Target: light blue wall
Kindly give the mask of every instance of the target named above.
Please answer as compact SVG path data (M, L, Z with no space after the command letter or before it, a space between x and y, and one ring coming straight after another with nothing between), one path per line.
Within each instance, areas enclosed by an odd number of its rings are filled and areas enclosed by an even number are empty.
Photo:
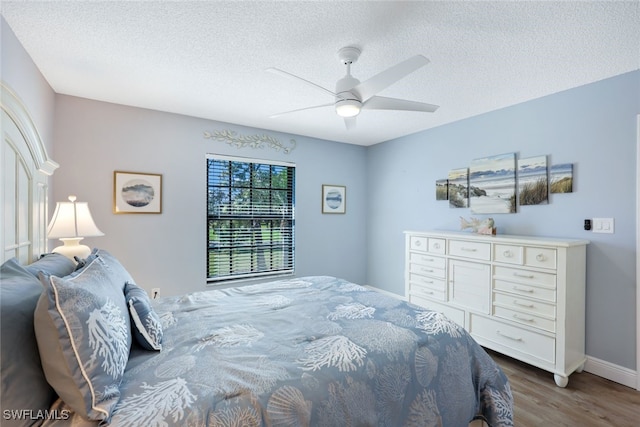
M206 153L213 153L294 162L296 166L296 275L330 274L363 283L366 269L363 246L365 229L365 147L268 132L286 144L294 137L298 146L289 155L268 148L258 149L232 147L225 143L204 138L203 132L228 129L244 135L265 134L264 130L248 128L185 116L112 104L58 94L56 98L55 147L56 160L62 165L53 178L55 200L63 200L72 192L80 200L88 202L97 225L105 233L104 237L84 239L89 246L98 246L114 252L143 288L161 287L161 294L167 295L205 289L206 275ZM163 174L162 215L116 215L112 213L113 193L113 174L116 170ZM347 213L343 215L321 215L321 184L338 184L347 186Z
M18 40L4 18L0 15L0 78L19 98L28 112L48 153L52 158L53 142L53 129L55 94L32 60Z
M640 111L640 70L595 83L373 146L367 150L367 169L369 196L367 200L367 283L397 294L404 294L403 275L404 230L459 229L459 216L473 217L469 209L451 209L447 201L435 201L435 180L447 177L448 170L468 166L473 159L515 151L518 158L547 155L549 163L574 163L574 192L570 194L551 194L548 205L518 207L518 213L493 215L500 233L567 237L591 240L587 253L587 355L635 370L635 298L636 118ZM583 219L596 217L615 217L615 234L597 234L583 230Z

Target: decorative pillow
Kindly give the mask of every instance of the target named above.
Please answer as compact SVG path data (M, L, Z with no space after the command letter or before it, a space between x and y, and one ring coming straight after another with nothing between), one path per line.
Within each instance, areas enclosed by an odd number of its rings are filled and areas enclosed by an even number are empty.
M44 254L40 259L24 267L37 278L40 271L47 275L52 275L62 277L72 273L76 268L75 264L72 260L61 254L57 253Z
M162 350L162 344L163 332L160 318L151 306L151 302L145 290L131 282L127 282L125 286L125 298L128 305L133 325L132 324L133 335L137 343L147 350Z
M49 409L56 397L55 391L49 386L43 372L35 335L33 314L43 288L39 281L14 258L4 262L0 268L0 369L1 377L0 406L3 411L17 410L35 413ZM19 419L9 419L2 417L2 426L30 425L40 423L41 420Z
M98 250L82 269L62 278L40 274L40 280L46 288L39 299L35 314L35 330L44 371L48 381L65 403L84 418L109 422L112 410L120 398L119 388L128 359L131 345L130 321L124 296L124 284L133 279L120 263L106 251Z

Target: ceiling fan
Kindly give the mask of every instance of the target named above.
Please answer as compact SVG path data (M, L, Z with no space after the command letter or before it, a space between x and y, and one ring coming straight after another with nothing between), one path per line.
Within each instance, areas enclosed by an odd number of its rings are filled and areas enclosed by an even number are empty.
M356 117L363 109L380 110L397 110L427 112L434 112L440 107L436 105L400 99L377 96L376 94L430 62L423 55L416 55L381 72L362 83L351 75L351 64L355 63L360 56L361 50L355 47L343 47L338 52L338 57L341 63L346 66L346 75L337 81L335 92L295 75L277 68L267 68L266 71L289 78L291 78L313 87L334 98L334 102L284 112L272 115L274 117L306 110L328 107L333 106L339 116L343 117L347 129L354 128Z

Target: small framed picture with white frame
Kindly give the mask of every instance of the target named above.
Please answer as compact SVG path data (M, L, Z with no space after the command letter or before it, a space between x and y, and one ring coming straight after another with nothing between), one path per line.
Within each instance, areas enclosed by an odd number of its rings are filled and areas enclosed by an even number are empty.
M346 214L346 187L339 185L322 185L322 214Z

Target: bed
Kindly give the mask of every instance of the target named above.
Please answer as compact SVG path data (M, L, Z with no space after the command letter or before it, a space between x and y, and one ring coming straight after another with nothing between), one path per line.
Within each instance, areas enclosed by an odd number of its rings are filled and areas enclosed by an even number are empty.
M46 214L28 222L28 238L12 237L25 243L9 242L7 230L15 229L22 217L5 212L42 212L42 192L29 192L30 197L14 198L5 210L1 283L2 425L85 426L417 426L464 426L481 419L491 426L513 426L513 402L508 380L491 358L465 331L443 315L336 277L321 276L290 278L241 287L198 292L151 301L120 260L106 250L96 249L77 265L57 253L39 257L45 250ZM17 177L40 189L50 172L38 159L47 159L41 145L24 138L29 149L18 149L18 138L4 136L3 157L10 147L29 173L1 177L5 201ZM9 118L19 128L30 121L17 121L7 111L3 90L3 126Z

